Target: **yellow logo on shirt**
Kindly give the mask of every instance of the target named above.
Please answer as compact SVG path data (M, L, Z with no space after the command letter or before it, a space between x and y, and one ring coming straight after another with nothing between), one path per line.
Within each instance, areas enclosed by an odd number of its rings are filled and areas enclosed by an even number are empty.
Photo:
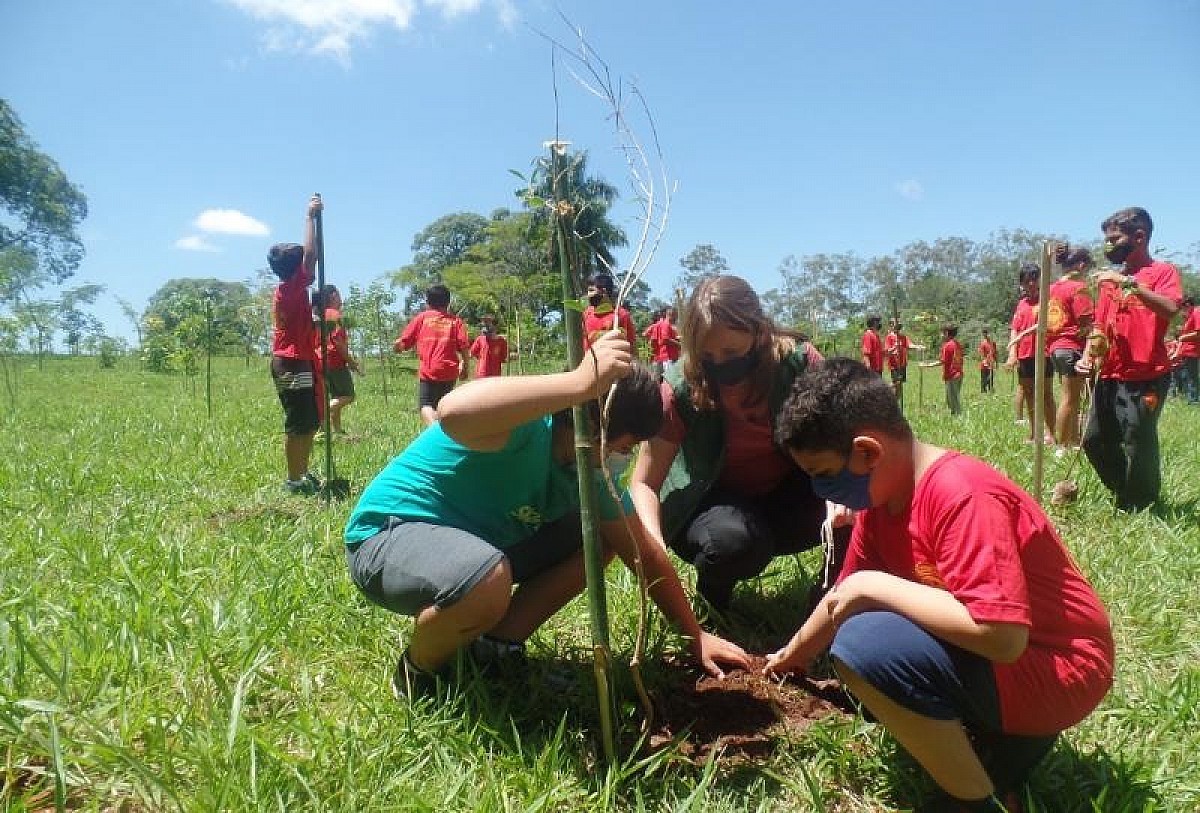
M946 587L945 583L937 569L932 563L924 562L919 562L914 565L914 574L916 581L927 586L943 589Z
M517 521L527 526L536 528L542 524L542 518L540 513L534 506L526 505L517 508L512 511L510 516Z

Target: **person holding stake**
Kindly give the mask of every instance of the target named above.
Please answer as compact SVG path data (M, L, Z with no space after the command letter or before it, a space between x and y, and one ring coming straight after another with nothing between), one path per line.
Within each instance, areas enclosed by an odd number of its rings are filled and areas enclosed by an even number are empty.
M321 354L321 360L325 370L325 378L329 391L330 428L334 434L345 435L342 424L342 410L355 401L355 390L351 372L362 375L360 366L348 348L348 334L342 318L342 298L336 286L327 284L312 295L314 317L324 319L327 332L326 346Z
M1019 811L1018 790L1061 732L1079 722L1100 704L1113 682L1114 642L1106 610L1036 501L986 462L917 440L885 383L855 360L833 359L801 375L776 422L776 436L824 498L857 511L848 553L835 585L786 646L768 656L765 674L801 673L828 647L842 682L931 776L948 798L941 809L952 811Z
M1035 442L1034 410L1035 364L1044 364L1046 381L1051 381L1054 372L1048 356L1039 361L1035 359L1038 316L1040 268L1037 264L1028 262L1021 265L1019 279L1022 296L1016 305L1010 327L1010 337L1008 345L1008 357L1004 365L1006 369L1016 369L1018 374L1017 413L1020 420L1021 408L1019 404L1023 402L1029 418L1030 433L1028 442ZM1052 417L1055 411L1052 387L1045 385L1043 395L1044 416L1050 421L1044 428L1043 443L1053 445L1055 440Z
M599 427L598 399L616 385L608 411L608 453L623 454L656 433L663 417L658 384L649 371L633 363L630 347L615 331L596 338L578 368L560 374L479 378L446 395L439 407L440 421L424 431L372 481L352 513L344 535L351 578L368 599L394 612L416 617L412 636L393 673L393 688L397 695L428 693L450 678L449 661L463 647L479 666L522 660L524 640L584 588L585 580L571 406L586 403ZM599 481L599 534L608 556L617 555L632 569L640 557L652 599L687 642L695 659L710 675L723 676L722 665L749 668L748 655L739 647L700 628L666 552L646 534L625 498L617 505Z

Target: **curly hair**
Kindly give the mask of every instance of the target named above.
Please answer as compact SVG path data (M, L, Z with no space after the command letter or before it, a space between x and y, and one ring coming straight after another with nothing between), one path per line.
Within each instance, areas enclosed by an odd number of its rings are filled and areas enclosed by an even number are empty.
M692 403L700 410L716 409L714 393L702 369L702 347L710 331L717 326L752 334L754 347L760 351L760 360L750 377L750 394L746 406L760 403L768 396L779 362L796 349L800 334L780 327L765 313L757 294L744 279L731 275L719 275L704 279L693 292L685 308L681 329L683 349L682 365L684 378L690 389Z
M1103 221L1101 225L1101 230L1106 231L1111 227L1117 227L1123 234L1132 235L1139 229L1144 231L1148 240L1153 232L1153 224L1150 214L1142 207L1130 207L1115 212Z
M854 437L867 429L877 430L899 439L912 440L912 429L901 412L891 386L859 361L846 358L832 358L817 366L811 367L798 377L776 420L774 428L776 443L789 450L811 452L831 451L844 456L851 454Z
M647 368L639 364L634 364L629 374L618 381L612 393L608 414L607 438L612 439L628 434L638 441L648 440L659 433L664 419L661 389L657 376ZM590 400L584 405L595 433L594 439L599 438L600 407L596 400ZM572 426L572 410L564 410L554 415L555 425Z

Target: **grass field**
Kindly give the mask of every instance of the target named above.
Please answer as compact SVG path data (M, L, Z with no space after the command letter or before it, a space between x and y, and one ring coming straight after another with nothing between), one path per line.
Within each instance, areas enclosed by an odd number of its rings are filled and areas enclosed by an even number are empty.
M52 359L43 369L21 360L18 396L0 412L0 795L5 810L597 811L601 810L784 811L869 811L902 809L923 780L878 728L853 717L834 717L784 742L762 763L693 765L667 751L605 770L596 753L594 702L533 686L506 692L475 687L447 703L395 703L386 684L408 622L365 603L346 577L340 534L352 504L283 495L280 414L262 361L217 360L212 418L206 414L204 382L98 367L93 359ZM1166 501L1159 511L1132 516L1115 514L1085 460L1077 467L1080 501L1053 513L1065 538L1107 604L1116 632L1119 660L1116 686L1099 710L1065 737L1034 778L1035 809L1053 811L1200 810L1200 616L1193 603L1200 578L1200 409L1170 401L1161 420ZM993 396L980 397L973 377L964 386L965 415L956 421L945 412L935 371L926 371L921 405L915 380L908 385L908 410L920 437L983 456L1028 488L1032 453L1013 421L1007 376ZM378 369L371 369L345 422L363 440L334 447L339 474L351 478L356 492L418 431L411 372L392 382L390 403L383 403ZM781 562L738 597L770 620L746 628L746 642L761 651L792 632L802 584L819 565L816 552ZM532 656L584 666L589 638L585 605L577 600L531 641ZM616 655L629 656L637 592L623 568L608 571ZM651 635L651 654L679 649L659 619ZM1048 459L1046 483L1060 479L1068 461Z

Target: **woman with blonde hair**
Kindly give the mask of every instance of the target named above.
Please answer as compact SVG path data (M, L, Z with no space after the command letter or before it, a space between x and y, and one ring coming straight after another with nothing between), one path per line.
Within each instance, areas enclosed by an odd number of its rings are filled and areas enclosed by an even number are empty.
M686 305L682 327L683 359L662 384L665 420L661 432L643 446L629 489L639 518L650 535L696 567L698 592L718 611L728 608L736 582L759 575L775 556L798 552L819 544L826 503L815 495L809 479L775 443L774 420L797 375L822 357L795 332L776 325L763 311L759 298L744 279L725 274L703 280Z

